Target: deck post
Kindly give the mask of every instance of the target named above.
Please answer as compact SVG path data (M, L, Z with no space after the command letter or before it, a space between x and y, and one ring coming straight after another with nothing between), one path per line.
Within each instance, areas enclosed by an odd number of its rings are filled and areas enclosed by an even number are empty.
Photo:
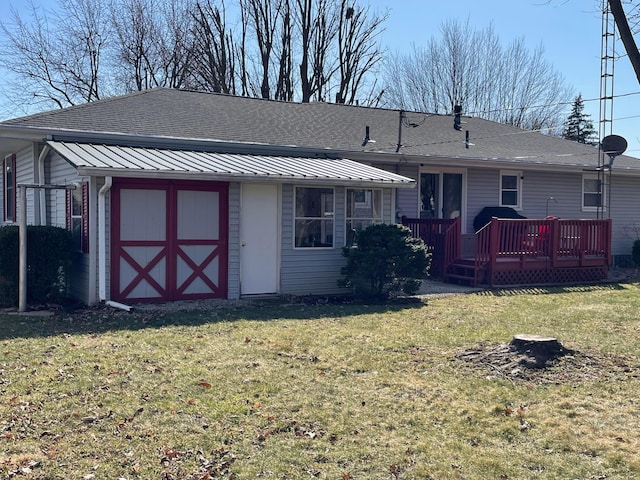
M551 256L551 266L555 269L558 263L558 259L560 244L560 230L559 219L555 218L550 221L550 240L551 242L550 247L551 251L549 253Z
M494 284L494 274L496 266L497 254L498 249L500 249L500 223L497 217L492 217L490 225L489 238L489 258L490 280L490 284Z

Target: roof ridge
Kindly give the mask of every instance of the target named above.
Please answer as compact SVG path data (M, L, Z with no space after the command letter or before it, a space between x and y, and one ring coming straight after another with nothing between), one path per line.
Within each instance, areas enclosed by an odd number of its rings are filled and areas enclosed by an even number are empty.
M156 90L169 89L165 87L155 87L155 88L139 91L134 91L121 95L108 97L98 100L82 103L61 108L38 112L20 117L8 119L0 123L12 124L36 118L42 118L59 114L59 113L88 108L94 105L104 104L144 94L150 93Z
M162 87L162 89L169 90L175 92L199 94L199 95L206 94L216 96L272 103L288 105L304 106L323 105L334 107L361 109L378 111L397 112L403 111L405 113L432 116L452 116L452 114L446 114L396 108L342 103L338 103L327 101L316 101L304 102L297 100L288 100L265 98L254 96L246 96L229 93L221 92L202 91L183 88L172 88ZM154 88L155 91L160 88Z

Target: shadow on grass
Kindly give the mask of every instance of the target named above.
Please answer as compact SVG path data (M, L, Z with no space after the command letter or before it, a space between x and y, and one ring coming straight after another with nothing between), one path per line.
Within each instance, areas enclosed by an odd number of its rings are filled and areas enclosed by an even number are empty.
M538 287L521 287L487 290L474 293L474 295L503 297L506 296L533 295L544 295L555 294L578 293L604 291L620 291L626 288L621 284L616 283L614 284L580 285L562 286L546 287L542 286Z
M367 301L352 299L320 298L304 298L295 300L279 298L244 301L185 302L178 309L170 305L153 307L143 306L130 312L119 310L106 306L55 312L52 316L32 315L0 314L0 342L16 338L49 337L63 335L85 334L89 335L123 330L132 331L170 326L197 326L215 323L241 321L299 320L303 321L392 312L421 308L426 304L418 298L412 297L401 298L385 301Z

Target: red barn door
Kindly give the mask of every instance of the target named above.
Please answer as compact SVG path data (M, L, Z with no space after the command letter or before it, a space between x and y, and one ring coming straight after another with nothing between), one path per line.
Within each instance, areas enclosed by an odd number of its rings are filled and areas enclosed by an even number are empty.
M200 182L144 181L116 180L112 189L111 298L120 302L166 301L192 299L227 298L228 261L228 184L213 182Z

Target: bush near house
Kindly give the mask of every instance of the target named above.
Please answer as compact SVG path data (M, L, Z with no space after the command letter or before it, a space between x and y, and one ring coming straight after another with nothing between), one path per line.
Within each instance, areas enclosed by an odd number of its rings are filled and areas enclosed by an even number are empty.
M27 302L31 304L47 302L58 302L64 299L66 295L66 274L70 269L74 251L70 232L63 228L48 226L27 226ZM18 299L19 271L19 230L17 226L0 227L0 306L8 306L17 305Z
M431 260L431 256L422 240L411 236L410 230L406 227L399 225L376 224L368 227L358 233L355 245L343 248L343 254L347 259L347 264L342 268L341 272L344 277L338 281L339 285L352 288L355 294L366 296L387 297L401 292L410 295L417 293L420 287L422 279L427 278Z
M638 240L635 240L632 246L632 258L633 262L636 267L640 267L640 239L636 239Z

